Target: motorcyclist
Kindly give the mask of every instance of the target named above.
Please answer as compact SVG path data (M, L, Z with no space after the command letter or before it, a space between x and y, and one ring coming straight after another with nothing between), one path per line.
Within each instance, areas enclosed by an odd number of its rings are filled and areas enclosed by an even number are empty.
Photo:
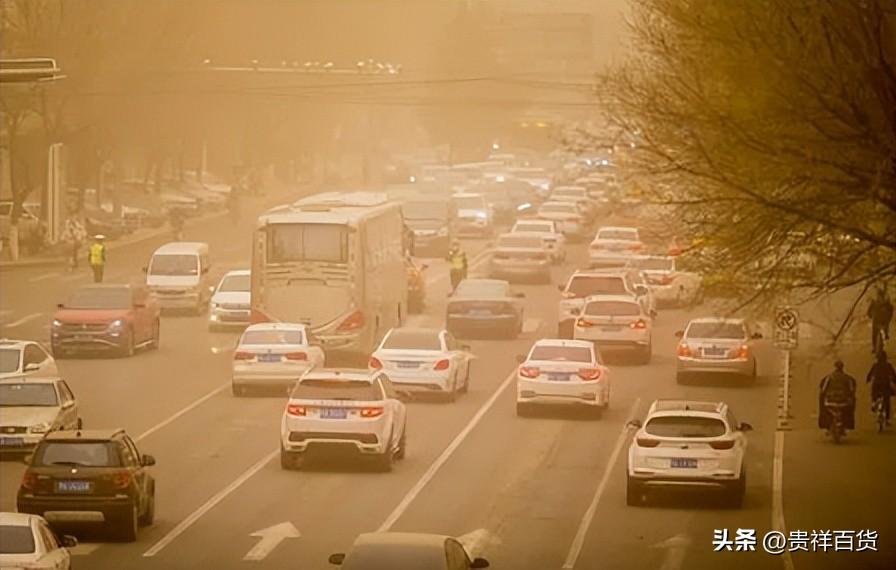
M456 290L459 283L467 277L468 263L466 255L460 247L460 243L456 240L454 240L446 258L449 262L450 266L450 276L452 291Z
M875 298L871 302L868 307L867 316L872 320L872 354L883 347L878 347L878 338L881 330L885 339L889 340L889 328L892 318L894 309L892 303L888 297L885 289L880 287Z
M842 419L844 429L854 429L856 381L853 377L844 372L844 363L838 359L834 364L835 370L821 380L819 394L819 407L818 422L819 428L829 429L832 417L828 404L845 404Z
M883 398L884 413L887 425L890 425L891 410L890 399L896 389L896 370L888 360L886 352L882 350L877 353L877 360L871 367L866 377L866 383L871 383L871 395L872 407L878 398Z

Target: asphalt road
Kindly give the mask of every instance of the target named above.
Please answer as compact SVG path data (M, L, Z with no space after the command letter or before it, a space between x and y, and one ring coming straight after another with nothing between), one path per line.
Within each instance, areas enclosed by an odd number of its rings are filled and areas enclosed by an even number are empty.
M59 365L78 397L86 427L123 426L137 439L142 452L156 456L156 524L141 531L136 544L109 543L88 534L75 550L77 567L94 569L182 569L205 568L325 569L329 553L347 550L358 533L381 529L436 532L461 536L469 549L490 559L494 568L662 569L697 568L767 569L887 568L893 550L858 555L774 556L761 552L712 552L713 529L755 528L760 536L784 520L787 529L848 528L868 520L854 516L855 495L873 496L869 489L853 488L852 495L811 495L820 452L845 454L847 446L831 451L808 426L788 434L780 486L774 480L778 359L774 350L763 344L759 350L761 379L753 386L736 386L724 381L679 387L674 381L674 333L692 316L711 313L709 308L661 311L654 333L654 360L644 367L613 359L611 408L598 420L552 412L517 419L514 410L515 355L525 352L535 339L555 335L558 292L553 285L518 285L528 298L525 332L515 341L475 340L471 391L453 404L409 403L407 458L386 474L349 462L318 463L301 472L281 471L276 455L283 397L234 398L229 391L230 352L237 335L207 332L204 317L164 317L161 350L141 353L130 359L70 359ZM643 416L653 399L671 397L727 401L741 420L750 422L747 496L743 509L730 510L700 494L685 493L632 508L624 505L625 465L630 436L626 421ZM6 337L46 339L52 308L72 287L88 278L37 267L0 274ZM208 240L219 272L248 265L250 220L235 228L221 222L186 229L186 238ZM425 314L413 317L417 324L440 325L443 316L448 274L444 262L433 259L427 272L428 304ZM131 246L109 259L109 281L143 277L140 269L158 242ZM0 510L13 510L23 466L13 460L0 463ZM557 284L586 258L584 246L572 248L567 264L554 270ZM875 466L887 462L884 443L864 448L861 457ZM486 246L481 241L466 242L471 257ZM283 538L271 549L256 547L276 536ZM260 560L242 560L254 549ZM892 532L880 542L893 544ZM887 525L882 516L870 522Z

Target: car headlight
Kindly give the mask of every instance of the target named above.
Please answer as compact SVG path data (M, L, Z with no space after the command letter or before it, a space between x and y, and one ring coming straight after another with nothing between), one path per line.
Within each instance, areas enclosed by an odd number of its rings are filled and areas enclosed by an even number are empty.
M437 232L438 236L447 236L448 234L448 228L446 227L440 227Z
M487 213L485 212L476 212L475 215L476 218L481 219L483 220L487 218Z
M59 327L63 326L63 324L60 320L56 319L53 319L52 324L53 327Z
M123 326L125 322L121 319L116 319L109 323L109 328L119 328Z
M219 308L219 304L215 302L210 302L209 306L210 308L210 310L215 310Z
M30 426L29 431L31 433L45 433L50 429L50 424L46 422L41 422Z

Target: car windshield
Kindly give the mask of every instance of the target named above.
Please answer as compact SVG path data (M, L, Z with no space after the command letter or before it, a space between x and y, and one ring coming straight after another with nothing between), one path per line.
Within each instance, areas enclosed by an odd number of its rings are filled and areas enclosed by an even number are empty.
M504 236L499 239L497 246L500 248L514 248L541 249L543 246L543 240L539 237Z
M448 217L448 206L445 202L431 201L411 201L403 203L402 212L405 219L412 220L446 220Z
M552 232L552 227L547 224L523 223L518 223L513 227L513 232Z
M566 361L592 363L592 354L590 349L585 347L573 347L540 345L534 347L529 357L529 360L551 361Z
M53 385L48 383L23 383L4 383L0 384L0 407L51 406L56 406L58 403L56 391Z
M640 315L640 308L639 304L635 302L617 301L596 301L588 304L585 308L585 314L599 316L636 316Z
M197 275L199 270L198 265L198 256L194 255L183 255L166 254L162 255L154 255L148 273L152 275L167 276Z
M634 241L638 241L638 233L636 230L622 229L601 229L597 234L597 240L611 240Z
M478 196L471 196L467 197L457 197L453 198L456 208L460 209L477 210L484 209L484 203L482 198Z
M552 204L545 204L541 206L540 211L547 213L578 213L577 207L573 204L562 204L554 203Z
M332 380L322 379L307 379L300 382L293 390L290 397L295 399L310 400L339 400L362 401L378 401L382 399L382 395L377 387L370 382L361 380L345 380L336 378Z
M697 322L691 324L688 328L685 336L689 338L730 339L743 339L747 336L741 323L717 322Z
M442 350L441 341L439 337L439 332L434 330L418 331L404 330L396 329L391 332L384 342L382 348L387 349L431 350Z
M648 257L637 260L637 265L641 270L656 271L674 271L674 261L672 258L664 257Z
M250 275L241 275L229 275L224 277L218 289L219 292L250 292L250 282L251 280Z
M30 526L16 525L2 525L0 528L0 554L27 554L35 552L35 544L33 534Z
M245 332L240 342L240 345L259 345L282 344L300 345L304 343L304 333L300 330L252 330Z
M129 288L125 287L87 287L76 290L63 306L68 309L126 309L131 307L131 292Z
M508 296L508 289L505 282L495 281L466 280L461 282L453 296L455 297L476 298L489 298L504 297Z
M38 447L34 457L34 465L39 466L64 465L98 467L117 467L122 465L114 443L106 441L99 442L95 441L45 441Z
M660 416L652 419L645 425L645 430L648 434L662 437L685 438L693 437L698 438L718 437L726 434L726 426L720 419L707 417L693 416Z
M567 292L578 298L586 297L591 295L602 294L612 295L629 293L625 287L624 279L619 276L574 276L567 287Z
M19 367L20 350L18 349L3 348L5 349L0 349L0 372L5 373L13 372L17 371Z

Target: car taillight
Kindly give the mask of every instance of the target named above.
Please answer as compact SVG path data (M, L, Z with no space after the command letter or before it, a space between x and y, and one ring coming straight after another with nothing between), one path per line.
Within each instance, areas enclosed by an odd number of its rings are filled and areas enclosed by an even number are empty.
M377 358L373 356L371 356L368 361L368 364L369 368L376 369L382 369L383 365L381 361Z
M118 489L122 489L127 488L130 484L131 480L131 476L130 472L126 471L120 471L112 474L112 483L114 487Z
M655 439L645 438L637 438L637 443L639 447L652 448L659 446L660 441Z
M670 275L662 275L660 279L660 283L663 285L667 285L671 283L675 279Z
M680 343L677 348L677 355L681 357L691 357L693 353L689 346L684 343Z
M285 354L286 359L292 361L307 361L307 354L304 352L291 352Z
M578 376L583 380L587 381L591 381L598 380L601 376L602 372L600 368L586 368L578 370Z
M596 325L592 322L583 317L581 317L576 320L576 326L583 328L588 328Z
M562 297L565 299L570 299L575 298L575 294L571 292L567 291L565 291L562 293Z
M539 376L540 372L539 368L535 367L525 366L521 366L519 369L519 374L526 378L535 378Z
M287 414L293 416L303 417L307 415L309 409L305 406L294 404L288 404L287 409Z
M633 329L646 329L647 327L647 323L646 321L642 319L638 319L637 321L632 322L629 326Z
M238 351L234 353L233 358L235 360L250 360L254 357L254 353L242 351Z
M750 354L749 346L745 345L742 345L737 348L733 349L729 352L729 358L745 359L749 358Z
M21 486L25 489L28 490L36 490L37 486L37 474L27 469L23 475Z
M360 329L364 327L366 322L364 314L359 310L354 312L341 322L336 330L341 332L352 331Z
M721 440L715 441L710 442L710 446L714 449L721 450L725 450L733 448L734 444L734 440Z
M446 370L449 368L450 362L448 359L444 359L437 361L434 366L434 370Z
M384 411L384 407L369 407L365 408L360 408L360 416L363 418L374 418L383 415Z
M643 245L642 243L638 242L628 245L628 249L635 251L642 249Z

